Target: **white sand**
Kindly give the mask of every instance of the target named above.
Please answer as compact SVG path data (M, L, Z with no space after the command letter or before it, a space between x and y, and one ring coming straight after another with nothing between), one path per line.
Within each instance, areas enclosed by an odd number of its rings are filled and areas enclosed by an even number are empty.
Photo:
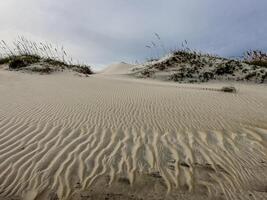
M226 84L182 85L172 83L142 80L137 80L113 74L124 74L116 66L101 74L94 75L88 78L82 78L66 72L52 75L32 75L0 70L0 199L58 199L112 199L267 199L267 85L255 85L237 84L238 94L225 93L211 90Z
M134 67L134 65L129 64L122 62L120 63L118 63L112 64L107 67L103 70L102 69L101 74L110 75L118 75L127 74L131 72L131 71Z

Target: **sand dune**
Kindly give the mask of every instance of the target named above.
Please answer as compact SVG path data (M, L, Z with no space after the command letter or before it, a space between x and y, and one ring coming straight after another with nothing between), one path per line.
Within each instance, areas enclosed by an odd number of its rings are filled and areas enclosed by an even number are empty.
M122 74L128 74L134 67L135 66L130 64L123 62L120 63L112 64L104 69L104 70L101 71L101 74L115 75Z
M151 199L267 199L267 94L266 85L236 85L239 91L235 95L216 91L222 84L211 83L204 85L178 85L174 83L129 79L125 77L110 78L110 74L122 74L121 65L109 69L101 74L85 78L77 77L67 73L40 76L0 70L0 199Z
M244 82L263 83L267 83L267 70L266 66L262 65L252 65L252 63L240 60L220 57L216 56L199 53L193 51L187 50L178 50L167 55L161 59L151 60L136 66L132 71L132 75L139 78L147 78L159 80L179 82L180 83L187 83L208 82L212 80L227 81L231 80L237 82L239 81Z

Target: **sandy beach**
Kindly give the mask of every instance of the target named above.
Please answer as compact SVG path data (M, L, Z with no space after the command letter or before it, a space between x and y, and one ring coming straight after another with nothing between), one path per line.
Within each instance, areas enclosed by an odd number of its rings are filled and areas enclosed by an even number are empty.
M267 199L267 94L266 85L236 83L237 94L216 91L226 83L182 84L152 80L137 79L124 75L125 71L120 72L120 66L114 65L107 70L89 77L80 77L67 72L48 75L27 74L0 69L0 200L23 199L29 200L38 199L144 199Z

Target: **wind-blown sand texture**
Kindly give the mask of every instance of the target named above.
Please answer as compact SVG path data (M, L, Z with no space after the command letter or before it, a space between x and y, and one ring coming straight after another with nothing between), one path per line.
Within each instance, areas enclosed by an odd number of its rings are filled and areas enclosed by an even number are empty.
M181 84L135 79L124 76L110 76L112 72L94 75L87 78L65 73L48 75L25 74L0 70L0 199L24 199L28 200L39 199L134 199L139 200L158 199L267 199L267 85L249 85L241 84L235 85L238 89L237 94L223 93L215 90L226 84Z

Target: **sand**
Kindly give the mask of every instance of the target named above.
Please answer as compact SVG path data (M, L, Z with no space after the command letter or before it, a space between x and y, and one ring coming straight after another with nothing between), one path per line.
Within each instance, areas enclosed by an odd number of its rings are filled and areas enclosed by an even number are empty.
M100 74L109 75L123 75L131 73L131 71L134 67L135 69L135 65L133 65L123 62L119 63L115 63L108 66L106 68L101 71L100 70Z
M114 72L111 66L108 71L88 77L81 77L68 73L58 73L50 75L41 75L7 71L0 68L0 199L23 199L27 200L40 199L144 199L267 199L267 85L235 84L238 92L234 94L215 91L227 83L183 84L137 79L122 75L125 71L120 72L120 66L114 65Z

